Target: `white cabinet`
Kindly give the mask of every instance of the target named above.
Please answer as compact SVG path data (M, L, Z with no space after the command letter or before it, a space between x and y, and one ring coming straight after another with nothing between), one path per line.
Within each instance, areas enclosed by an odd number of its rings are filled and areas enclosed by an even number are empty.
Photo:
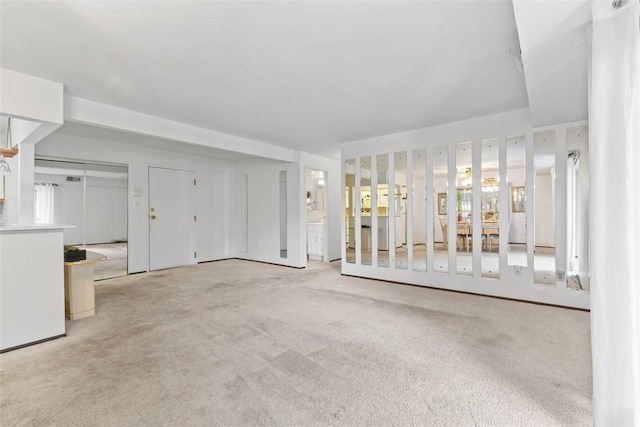
M309 258L317 260L323 260L323 256L324 224L320 223L307 224L307 253Z

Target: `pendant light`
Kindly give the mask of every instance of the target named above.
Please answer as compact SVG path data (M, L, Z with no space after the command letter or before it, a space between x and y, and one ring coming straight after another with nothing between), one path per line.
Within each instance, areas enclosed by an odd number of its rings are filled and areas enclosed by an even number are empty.
M8 163L5 158L4 154L9 153L12 149L11 138L10 117L7 120L7 128L5 142L4 146L4 150L0 151L0 176L11 175L11 169Z

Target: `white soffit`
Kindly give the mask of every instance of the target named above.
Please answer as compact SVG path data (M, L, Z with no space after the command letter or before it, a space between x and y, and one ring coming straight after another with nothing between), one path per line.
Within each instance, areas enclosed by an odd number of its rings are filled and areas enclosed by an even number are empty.
M336 158L341 143L528 107L524 78L514 65L508 50L519 51L512 0L352 1L256 2L70 1L49 2L1 2L0 57L3 67L63 83L68 95L297 150Z
M587 0L513 0L513 4L522 53L522 59L532 121L534 126L544 126L587 119L588 85L588 27L591 22L591 2Z
M104 142L112 142L140 146L167 151L183 153L191 155L233 161L243 161L261 158L259 157L231 150L224 150L197 144L186 143L169 139L159 138L95 126L84 124L71 122L67 122L55 132L58 134Z

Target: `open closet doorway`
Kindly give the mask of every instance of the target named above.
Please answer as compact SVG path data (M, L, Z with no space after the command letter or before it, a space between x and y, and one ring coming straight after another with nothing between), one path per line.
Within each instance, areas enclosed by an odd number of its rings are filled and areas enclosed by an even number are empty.
M326 201L325 189L327 180L325 171L307 169L306 176L306 220L307 228L306 232L307 238L307 260L327 261L326 256L326 252L327 245L326 238L327 234Z
M128 213L127 206L128 166L120 164L107 164L78 160L71 160L35 158L35 203L34 222L41 224L62 224L76 226L64 230L64 244L77 247L106 256L106 260L94 264L94 280L98 281L128 275Z

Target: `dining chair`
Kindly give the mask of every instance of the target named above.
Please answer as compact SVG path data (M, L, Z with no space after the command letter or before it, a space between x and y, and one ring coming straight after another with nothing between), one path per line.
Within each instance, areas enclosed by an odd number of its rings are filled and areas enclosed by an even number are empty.
M443 245L445 250L449 249L448 248L448 237L447 224L446 217L442 216L439 216L439 220L442 231L443 237Z

